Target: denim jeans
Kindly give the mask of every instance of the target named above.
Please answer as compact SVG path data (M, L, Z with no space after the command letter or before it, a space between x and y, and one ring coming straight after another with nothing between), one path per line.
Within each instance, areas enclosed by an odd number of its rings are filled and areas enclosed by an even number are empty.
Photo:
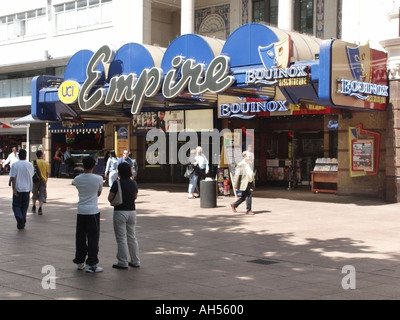
M117 243L117 261L119 266L127 267L129 262L135 265L140 265L139 252L139 247L135 232L136 220L136 211L119 211L115 210L113 216L113 223L115 235ZM130 260L128 260L128 253L129 251Z
M19 229L23 229L25 228L27 212L29 206L30 200L30 192L18 192L18 196L14 195L13 196L12 206L15 218L16 218L17 224L17 228Z
M196 191L197 186L198 176L196 174L192 174L192 176L189 181L188 193L192 194L192 193Z

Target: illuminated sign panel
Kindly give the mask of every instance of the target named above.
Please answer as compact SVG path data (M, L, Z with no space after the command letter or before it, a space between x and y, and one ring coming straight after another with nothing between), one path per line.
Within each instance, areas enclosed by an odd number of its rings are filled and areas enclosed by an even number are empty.
M386 69L387 63L387 58L385 53L377 50L371 49L369 45L359 46L340 41L333 41L331 57L332 62L331 77L331 99L334 105L341 106L346 106L356 108L379 110L385 110L389 95L389 89L387 81L387 73Z

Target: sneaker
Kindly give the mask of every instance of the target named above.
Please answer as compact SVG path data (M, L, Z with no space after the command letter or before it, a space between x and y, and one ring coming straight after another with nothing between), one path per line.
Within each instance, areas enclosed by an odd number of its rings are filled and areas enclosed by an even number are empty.
M112 268L119 269L128 269L128 267L126 266L122 266L118 264L114 264L113 263Z
M136 268L140 268L140 264L135 264L130 262L127 264L131 267Z
M91 265L93 266L87 265L86 266L86 272L91 273L98 273L103 271L103 268L99 267L96 265Z
M236 213L237 213L236 207L235 207L233 203L230 205L233 212Z
M43 214L42 211L42 207L39 207L38 211L38 215L42 215Z
M83 263L78 263L77 266L77 270L84 270L85 268L85 264Z
M36 206L32 206L32 212L35 213L36 213Z

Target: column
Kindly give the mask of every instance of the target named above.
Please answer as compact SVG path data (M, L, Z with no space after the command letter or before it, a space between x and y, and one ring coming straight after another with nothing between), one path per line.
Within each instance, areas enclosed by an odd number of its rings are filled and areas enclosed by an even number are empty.
M151 2L146 0L113 0L114 12L114 18L115 30L119 31L115 34L114 42L118 47L129 42L134 42L144 44L151 44Z
M389 202L396 203L400 202L400 38L395 38L393 39L385 40L380 43L388 53L389 86L390 86L390 101L387 111L386 154L386 161L385 165L386 169L385 194L385 200Z
M194 16L195 4L195 0L181 0L181 35L194 33Z
M278 9L278 28L289 31L292 31L294 26L294 5L293 0L279 0Z

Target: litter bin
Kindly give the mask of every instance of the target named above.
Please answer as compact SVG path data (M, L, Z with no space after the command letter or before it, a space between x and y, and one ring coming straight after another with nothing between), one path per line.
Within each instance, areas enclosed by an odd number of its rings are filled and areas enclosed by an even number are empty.
M213 208L217 207L217 182L214 180L201 180L200 183L200 207L203 208Z

